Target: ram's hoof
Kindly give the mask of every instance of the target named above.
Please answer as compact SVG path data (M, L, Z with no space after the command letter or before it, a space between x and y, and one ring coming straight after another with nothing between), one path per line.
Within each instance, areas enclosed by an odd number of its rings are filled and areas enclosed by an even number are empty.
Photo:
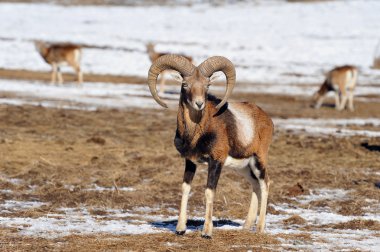
M184 235L186 231L186 230L182 231L176 231L175 234L178 235Z
M212 237L211 236L206 234L202 234L201 237L205 239L212 239Z

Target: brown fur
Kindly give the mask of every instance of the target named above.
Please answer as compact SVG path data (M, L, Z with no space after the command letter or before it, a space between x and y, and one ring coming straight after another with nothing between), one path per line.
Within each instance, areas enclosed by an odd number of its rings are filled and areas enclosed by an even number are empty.
M376 69L380 69L380 55L379 57L375 57L373 61L373 68Z
M273 124L269 116L260 108L252 103L225 103L231 93L235 80L235 70L231 62L223 57L211 57L199 66L194 68L186 74L181 73L178 79L182 83L179 107L177 115L177 128L174 143L178 151L186 160L184 178L182 188L182 197L179 218L176 229L177 235L183 235L186 230L186 218L187 204L192 182L196 169L196 162L208 162L208 173L205 193L206 201L206 208L205 221L201 237L211 238L212 232L212 217L214 196L223 166L234 168L252 184L253 190L247 217L243 228L250 229L256 220L258 205L257 190L259 186L261 203L259 221L257 225L257 232L264 231L268 195L270 183L266 170L267 166L269 146L272 140L273 130ZM212 74L222 68L227 78L227 89L223 101L207 93ZM178 69L175 65L171 66L165 60L173 56L168 56L152 65L151 69L164 64L157 72L150 70L149 75L151 79L149 85L153 96L159 104L166 107L155 93L155 82L159 73L167 69ZM182 65L187 63L185 59L180 58ZM210 67L209 62L219 66Z
M58 79L61 84L63 80L60 72L59 65L62 64L67 64L73 68L76 72L78 76L78 82L80 83L83 81L80 66L81 47L77 45L71 44L48 44L40 41L36 41L35 44L37 50L45 61L52 66L52 83L55 83L55 78L58 72Z
M219 116L214 116L218 112L215 108L216 103L212 101L207 101L205 110L201 112L195 112L185 103L181 100L177 118L177 129L181 137L189 137L191 140L191 148L196 148L198 142L201 136L208 133L212 133L217 136L210 151L210 157L224 164L227 157L228 156L238 159L248 158L254 155L256 155L260 161L264 174L268 161L268 153L270 144L272 140L273 130L273 123L269 116L259 107L251 103L236 103L234 104L242 107L247 112L247 116L251 116L255 125L253 141L248 146L244 146L236 137L238 129L235 128L233 115L227 110ZM197 160L202 159L203 152L191 152L191 156L185 157L193 160ZM264 179L269 180L268 175Z

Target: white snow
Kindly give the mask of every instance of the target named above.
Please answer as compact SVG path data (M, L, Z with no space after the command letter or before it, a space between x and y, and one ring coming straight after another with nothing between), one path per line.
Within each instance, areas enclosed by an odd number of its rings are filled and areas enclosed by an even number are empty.
M79 86L74 83L66 83L63 85L53 85L37 81L3 80L0 79L0 93L3 97L0 96L0 104L21 105L29 105L67 109L92 110L105 107L112 108L161 108L154 100L151 95L147 85L137 84L90 83L85 83ZM260 85L253 84L249 85L237 85L235 89L235 93L267 93L278 94L285 93L286 88L293 85ZM167 86L167 92L160 95L168 104L171 109L177 108L180 86ZM292 88L288 89L287 95L310 95L314 91L303 85L299 86L301 91L292 92ZM210 92L221 96L226 88L223 86L212 86ZM368 95L380 94L380 86L375 92L372 87L367 93L363 92L363 94ZM295 121L297 124L301 123L300 119ZM311 124L304 119L303 123Z
M308 204L313 201L330 200L342 200L346 198L349 191L341 189L319 189L315 190L311 190L309 195L302 195L298 196L297 200L302 204Z
M21 210L31 209L34 208L38 208L46 204L41 202L35 201L20 201L10 200L6 200L2 203L0 203L0 213L4 213L15 212Z
M0 189L0 193L7 194L11 194L14 192L12 190L8 189Z
M5 181L14 185L19 185L24 181L21 179L13 178L9 178L9 177L2 174L0 174L0 180L1 180Z
M376 130L364 130L348 129L345 127L352 125L365 126L367 125L376 127L380 125L380 119L376 118L362 118L340 119L322 119L300 118L291 118L287 119L275 118L273 120L276 127L287 130L290 130L298 132L305 132L310 134L319 135L349 136L354 136L358 135L372 137L380 137L380 131Z
M85 206L75 208L60 208L43 216L34 218L12 217L5 217L0 215L0 226L7 227L17 227L22 235L55 238L73 234L82 235L104 233L118 235L127 234L131 235L164 232L174 232L178 216L155 215L151 213L160 209L156 207L140 207L129 210L102 208L92 210L101 210L102 214L92 213ZM306 208L300 207L296 204L272 204L271 207L286 213L277 215L268 214L266 231L271 234L291 234L310 233L313 242L301 241L291 244L284 242L282 246L296 248L332 250L330 249L357 249L374 251L380 244L376 236L376 231L366 230L352 230L346 229L340 230L328 228L324 229L300 230L296 227L286 226L282 222L296 213L306 220L308 225L317 225L332 224L350 221L356 219L375 220L380 221L380 216L373 214L367 214L363 216L344 216L334 212L329 207L319 208L310 207ZM294 199L301 204L309 203L314 200L338 200L349 199L349 192L341 189L322 189L313 190L310 195L303 195ZM7 210L14 212L24 209L36 208L46 204L41 202L6 201L0 205L0 214ZM245 220L238 219L228 220L214 218L216 229L233 230L239 230ZM188 225L189 232L201 229L203 224L203 217L190 216L191 221ZM379 206L375 204L376 211L380 210Z
M151 96L147 85L135 85L131 84L125 85L121 84L101 83L85 83L80 86L76 84L54 85L48 85L40 82L20 81L0 80L0 91L7 95L5 98L0 98L0 103L6 104L19 105L25 104L38 105L49 107L53 107L73 109L82 109L93 110L104 107L119 108L137 107L142 108L161 108ZM161 96L172 106L177 105L178 94L165 94Z
M83 190L88 191L114 191L118 190L119 191L125 191L132 192L136 190L137 189L135 189L131 187L118 187L117 189L114 187L102 187L95 184L94 184L92 188L87 188Z

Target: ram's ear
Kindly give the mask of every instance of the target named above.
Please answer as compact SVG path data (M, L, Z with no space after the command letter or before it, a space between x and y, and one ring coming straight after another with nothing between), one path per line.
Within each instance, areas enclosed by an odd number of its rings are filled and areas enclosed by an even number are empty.
M171 73L172 78L173 78L177 81L181 83L183 83L183 79L182 75L178 72L175 72Z
M209 82L210 84L216 81L222 74L219 72L215 72L215 74L214 72L210 78Z

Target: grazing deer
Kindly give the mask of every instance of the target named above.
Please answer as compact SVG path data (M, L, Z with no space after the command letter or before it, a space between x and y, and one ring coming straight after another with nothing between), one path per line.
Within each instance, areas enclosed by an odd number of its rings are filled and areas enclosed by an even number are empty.
M162 52L160 53L155 51L155 46L153 43L149 43L147 44L146 45L147 53L148 53L151 63L152 63L160 57L164 55L171 54L166 52ZM161 73L161 78L160 82L159 91L160 93L164 93L165 85L165 73L171 72L169 71L171 70ZM194 63L192 57L184 55L179 55L184 57L191 62Z
M83 83L83 77L80 66L81 52L81 47L77 45L71 44L50 44L40 41L36 41L35 46L37 50L45 61L52 66L51 84L55 84L58 75L58 83L61 84L63 83L63 79L62 74L60 71L60 66L64 65L68 65L72 67L75 71L78 77L78 83Z
M328 72L326 78L324 82L318 91L313 95L314 105L315 108L320 108L326 95L330 91L335 91L335 108L338 110L343 110L345 107L348 99L348 107L352 112L354 109L353 101L354 91L357 80L358 72L357 68L353 66L345 65L346 66L337 67Z

